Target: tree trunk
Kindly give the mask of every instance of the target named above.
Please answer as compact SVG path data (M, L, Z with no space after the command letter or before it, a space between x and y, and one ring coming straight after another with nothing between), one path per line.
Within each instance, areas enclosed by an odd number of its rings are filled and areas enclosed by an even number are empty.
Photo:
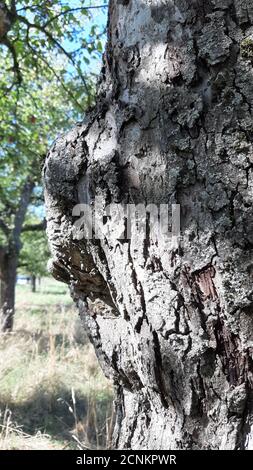
M1 315L0 322L0 327L3 332L7 332L12 331L15 311L15 289L18 261L21 246L21 242L20 238L22 229L30 199L34 186L34 182L28 177L22 188L19 201L19 205L14 215L14 222L12 231L1 219L1 226L4 231L7 241L4 247L0 246L0 271L1 287L0 310Z
M106 375L113 378L117 395L114 446L118 448L149 449L253 449L253 264L252 253L253 241L252 204L253 172L253 137L252 116L253 96L252 73L253 51L253 4L244 0L170 1L110 0L108 39L98 92L97 105L84 122L54 143L45 165L45 178L48 230L53 256L51 269L55 277L70 284L82 318ZM139 233L133 228L131 234L124 238L127 218L104 217L96 221L96 233L104 235L80 240L72 210L76 203L88 203L93 207L99 197L100 214L109 203L168 205L171 225L171 206L178 203L181 208L181 243L175 247L162 235L157 239L151 236L149 215L146 234ZM96 298L107 307L97 309Z
M35 275L31 275L31 290L34 294L36 291L36 277Z
M1 268L1 287L0 298L1 320L1 330L4 332L8 332L12 330L13 326L13 320L15 308L15 290L17 270L17 265L18 259L15 253L5 254L4 262Z
M6 36L11 27L14 22L14 17L11 13L15 14L13 10L8 8L6 4L6 2L1 0L0 3L0 43L4 43L4 39Z

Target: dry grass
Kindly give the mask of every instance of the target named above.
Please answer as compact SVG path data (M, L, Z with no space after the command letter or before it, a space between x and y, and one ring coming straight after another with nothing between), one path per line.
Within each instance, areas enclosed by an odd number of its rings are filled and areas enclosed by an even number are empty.
M21 427L12 421L12 414L10 410L6 409L5 412L0 415L1 419L0 430L0 450L13 450L17 449L28 450L39 450L60 449L52 440L50 435L43 434L39 431L34 435L30 435L24 432Z
M87 340L84 334L80 334L81 328L78 323L78 316L65 287L57 284L53 281L46 281L38 294L30 294L26 286L19 286L17 290L17 308L14 331L10 334L0 336L0 449L62 449L85 448L104 448L109 445L111 426L112 392L110 383L105 379L98 365L93 348Z

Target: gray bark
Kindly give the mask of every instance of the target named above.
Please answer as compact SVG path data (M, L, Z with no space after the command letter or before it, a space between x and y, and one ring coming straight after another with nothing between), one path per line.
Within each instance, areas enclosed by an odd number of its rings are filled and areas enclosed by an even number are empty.
M56 141L48 156L45 167L45 179L48 231L53 256L52 271L55 277L70 284L82 318L106 375L114 380L116 392L116 416L114 446L120 448L145 449L253 449L253 412L252 408L253 368L253 293L252 280L253 266L252 195L253 181L252 116L253 94L252 70L253 54L253 2L244 0L176 0L172 1L110 0L108 39L98 92L97 105L84 122ZM95 196L101 196L104 205L113 202L181 204L182 246L176 249L132 235L130 240L114 240L115 224L107 220L108 231L102 240L77 240L73 231L72 207L78 202L93 201ZM107 305L101 315L96 309L96 297Z

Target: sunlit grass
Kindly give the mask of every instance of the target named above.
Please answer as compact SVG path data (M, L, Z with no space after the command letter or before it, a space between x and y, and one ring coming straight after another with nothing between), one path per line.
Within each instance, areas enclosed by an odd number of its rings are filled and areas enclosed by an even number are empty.
M67 285L55 281L51 278L42 278L40 285L37 281L37 288L35 293L31 292L31 288L29 284L25 285L16 285L16 296L17 306L20 308L29 304L29 307L35 306L62 305L72 305L73 303L72 299L71 299Z
M0 336L0 408L1 412L0 425L0 448L36 448L36 442L38 438L38 448L76 448L82 445L86 448L107 447L109 438L108 434L111 423L111 410L112 392L110 383L105 379L99 366L93 349L82 330L75 307L69 295L66 287L51 280L43 281L37 294L29 291L29 286L17 286L17 309L13 334ZM12 425L6 426L6 417L9 413Z

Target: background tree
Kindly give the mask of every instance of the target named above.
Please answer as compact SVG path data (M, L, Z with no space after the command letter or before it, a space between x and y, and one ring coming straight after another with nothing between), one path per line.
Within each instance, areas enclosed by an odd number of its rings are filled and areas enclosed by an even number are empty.
M18 267L20 273L27 274L30 280L32 292L36 292L36 283L37 279L48 275L47 267L47 263L49 259L49 252L47 240L45 230L37 230L38 225L40 225L40 220L36 217L32 216L27 222L26 228L30 229L23 231L21 238L21 242L22 246L20 254Z
M72 7L64 5L60 1L40 2L27 0L20 5L14 1L10 2L0 2L0 103L2 115L0 126L1 149L0 154L0 177L2 181L0 191L0 270L1 287L0 306L2 312L2 330L7 331L12 330L15 300L15 285L16 273L21 244L21 234L29 204L42 204L43 200L41 188L41 168L48 144L53 141L55 129L61 132L72 124L92 102L94 94L93 75L94 65L88 70L89 59L94 62L101 52L103 27L99 29L91 18L90 10L96 10L101 5L87 5L82 1L78 1L78 6ZM86 21L87 30L83 27L84 17ZM42 228L40 223L37 228Z
M28 78L24 73L24 85L19 89L10 91L7 101L4 97L0 98L0 104L2 112L2 120L0 124L0 131L2 143L0 153L0 169L1 185L0 194L1 262L0 266L1 278L1 286L2 326L4 330L12 328L15 301L15 289L16 273L21 245L21 236L29 204L42 205L41 176L41 168L48 144L53 138L52 130L56 125L61 132L71 120L64 103L64 96L56 81L36 81L31 70ZM41 229L41 223L36 228ZM72 115L77 117L77 113Z
M242 0L157 2L138 0L122 1L110 0L108 40L96 106L86 123L78 126L53 146L45 165L45 177L48 229L53 254L52 271L56 277L70 284L84 321L106 374L114 379L117 395L117 410L114 445L119 448L172 449L253 449L253 387L252 192L253 179L252 116L253 4ZM92 202L99 195L102 209L110 202L121 203L168 204L171 223L171 204L178 203L181 207L181 225L183 244L177 247L152 238L148 229L145 235L133 231L130 239L124 238L125 220L117 224L108 217L98 224L102 239L77 240L73 229L72 207L78 202ZM86 303L98 296L115 308L108 314L89 313Z

